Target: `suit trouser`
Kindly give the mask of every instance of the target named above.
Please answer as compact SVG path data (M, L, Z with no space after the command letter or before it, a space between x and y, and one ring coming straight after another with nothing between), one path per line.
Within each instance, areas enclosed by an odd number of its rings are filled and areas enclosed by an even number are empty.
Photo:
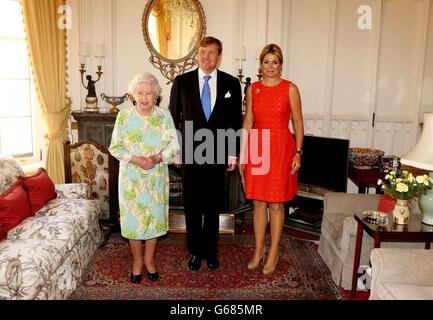
M221 165L217 166L203 165L191 165L183 167L183 177L184 199L185 214L187 235L187 243L191 254L207 258L217 257L217 245L219 230L219 215L222 211L224 206L224 194L226 167Z

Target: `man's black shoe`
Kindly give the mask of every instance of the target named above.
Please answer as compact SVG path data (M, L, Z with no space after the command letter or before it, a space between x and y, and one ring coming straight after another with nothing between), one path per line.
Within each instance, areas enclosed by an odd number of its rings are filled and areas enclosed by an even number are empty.
M220 265L219 260L215 257L207 259L207 264L208 268L213 269L218 269Z
M191 255L191 256L188 263L189 269L192 271L198 271L201 267L201 260L199 256L195 255Z

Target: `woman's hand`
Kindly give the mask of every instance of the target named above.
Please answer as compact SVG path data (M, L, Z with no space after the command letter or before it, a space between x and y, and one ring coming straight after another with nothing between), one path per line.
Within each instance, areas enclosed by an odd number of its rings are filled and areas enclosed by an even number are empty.
M298 153L296 153L293 159L290 174L293 175L298 171L301 166L301 155Z
M152 168L156 165L150 157L138 156L134 156L131 158L131 162L136 165L145 170L153 169Z
M155 165L157 164L161 162L162 162L162 158L161 154L156 154L158 155L153 155L147 158L150 159Z

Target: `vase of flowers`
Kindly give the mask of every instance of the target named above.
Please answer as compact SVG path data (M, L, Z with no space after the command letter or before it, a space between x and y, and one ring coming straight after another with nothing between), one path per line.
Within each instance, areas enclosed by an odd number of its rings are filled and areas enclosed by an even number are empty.
M404 170L400 172L389 172L385 177L383 182L380 178L377 183L382 186L381 187L385 194L389 195L395 199L396 199L396 204L393 211L393 222L397 224L408 224L409 221L410 211L408 202L414 198L426 193L426 192L432 188L433 184L433 179L426 175L422 175L415 177L407 171Z
M410 210L408 202L408 200L404 200L398 199L397 198L395 206L392 212L393 216L393 222L397 224L404 225L408 224L410 215Z

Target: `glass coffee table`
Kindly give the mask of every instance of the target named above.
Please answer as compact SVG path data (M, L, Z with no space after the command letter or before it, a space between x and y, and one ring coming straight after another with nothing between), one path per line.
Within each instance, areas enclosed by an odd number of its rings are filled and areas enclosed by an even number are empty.
M355 297L357 288L357 273L359 266L363 232L364 231L374 239L374 248L379 248L382 241L383 242L425 242L425 249L430 249L431 243L433 240L433 226L428 225L421 223L422 215L420 214L411 214L407 225L400 225L392 223L392 215L390 213L386 223L382 224L375 223L375 221L371 219L365 219L368 217L363 213L357 213L353 216L357 222L357 231L355 249L353 270L351 292L351 297Z

